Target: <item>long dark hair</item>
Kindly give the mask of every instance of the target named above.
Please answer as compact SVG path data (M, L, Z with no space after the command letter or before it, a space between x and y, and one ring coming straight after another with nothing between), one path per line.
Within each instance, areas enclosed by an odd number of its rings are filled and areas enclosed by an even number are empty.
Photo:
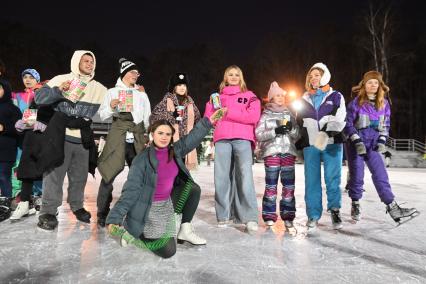
M158 127L164 125L166 125L170 127L172 131L172 135L171 140L168 146L168 162L169 162L173 159L174 155L173 144L173 137L175 133L175 129L171 123L169 121L162 119L163 120L158 120L153 123L149 126L148 131L151 134L153 134ZM156 146L154 142L155 141L152 141L154 146Z

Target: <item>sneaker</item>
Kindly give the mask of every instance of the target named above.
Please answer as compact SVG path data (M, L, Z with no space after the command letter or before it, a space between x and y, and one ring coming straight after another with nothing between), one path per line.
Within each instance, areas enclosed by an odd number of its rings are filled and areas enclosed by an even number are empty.
M83 208L81 208L74 212L73 212L77 219L82 222L86 223L90 223L91 214Z
M309 229L315 229L317 227L318 221L314 219L310 218L309 218L306 224L306 225L308 228Z
M352 219L356 221L359 221L361 219L360 212L360 202L358 201L352 201L351 214Z
M268 220L264 222L266 223L265 224L268 226L273 226L275 222L272 220Z
M247 221L246 228L248 232L256 232L258 229L258 223L253 221L249 221L248 223Z
M43 214L39 216L39 221L37 225L40 228L46 230L53 230L58 226L58 222L56 216L51 214Z
M339 209L333 208L330 210L331 216L333 227L334 229L338 230L342 228L343 227L341 218Z
M14 221L19 220L23 217L27 217L29 214L29 201L23 201L19 202L17 207L13 213L10 218L10 220Z

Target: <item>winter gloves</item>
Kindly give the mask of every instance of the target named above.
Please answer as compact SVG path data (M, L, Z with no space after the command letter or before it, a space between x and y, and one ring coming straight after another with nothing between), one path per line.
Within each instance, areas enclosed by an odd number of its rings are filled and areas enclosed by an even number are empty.
M386 136L382 135L380 135L378 139L377 144L375 150L376 151L380 153L384 153L386 150L386 145L385 147L386 140Z
M355 147L355 149L358 155L362 156L367 154L367 150L365 145L361 139L357 134L353 134L350 138ZM377 145L374 147L374 151L376 151L379 153L383 153L387 150L385 145L387 137L383 135L380 135L377 141Z
M16 130L20 132L22 132L27 129L29 129L22 119L21 119L17 121L16 120L15 126Z
M286 134L291 131L292 127L292 125L291 121L288 121L285 125L281 125L275 128L275 134L278 135L282 135Z
M41 122L37 121L36 121L33 127L33 131L35 131L44 132L47 126L45 126L47 125Z
M366 146L365 145L361 139L358 134L353 134L350 138L355 147L355 149L358 155L363 156L367 154Z
M355 148L358 155L363 156L367 154L367 151L364 143L360 140L359 142L355 143Z
M322 131L318 132L318 133L313 146L319 150L321 151L325 150L326 147L328 143L329 136L326 132Z

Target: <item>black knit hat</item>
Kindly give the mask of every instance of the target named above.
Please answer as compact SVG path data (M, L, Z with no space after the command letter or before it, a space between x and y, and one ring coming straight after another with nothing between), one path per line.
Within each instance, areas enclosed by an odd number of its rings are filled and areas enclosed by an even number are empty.
M124 58L120 58L122 59L119 59L120 71L120 79L122 79L126 74L128 72L132 70L138 70L138 68L135 63L131 62L131 61Z
M168 89L170 93L173 93L175 86L176 86L180 84L185 84L188 88L188 84L189 82L186 73L177 73L171 77L169 81L169 85Z

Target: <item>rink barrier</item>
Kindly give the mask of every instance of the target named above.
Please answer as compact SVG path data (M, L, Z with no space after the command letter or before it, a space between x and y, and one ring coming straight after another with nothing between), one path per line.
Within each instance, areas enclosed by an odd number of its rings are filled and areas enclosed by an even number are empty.
M111 235L115 237L119 237L126 241L127 243L135 246L141 249L147 249L151 251L157 250L165 246L173 235L173 231L176 227L175 220L174 216L169 221L166 226L166 231L159 239L152 241L146 241L136 238L129 233L125 228L113 224L111 231ZM181 214L184 206L189 196L193 183L192 179L189 179L185 184L180 197L176 205L175 214Z

